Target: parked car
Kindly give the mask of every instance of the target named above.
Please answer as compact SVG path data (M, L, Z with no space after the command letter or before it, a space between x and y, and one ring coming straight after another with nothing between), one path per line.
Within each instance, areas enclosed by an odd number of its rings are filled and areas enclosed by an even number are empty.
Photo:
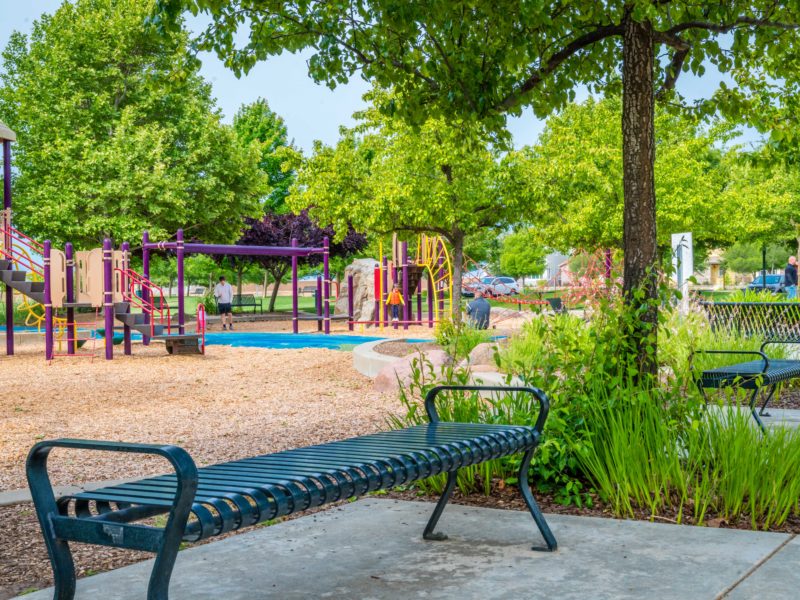
M750 283L745 288L746 291L760 291L764 289L776 294L782 293L786 293L784 275L780 274L767 274L764 282L763 275L759 275Z
M515 279L510 277L500 276L498 277L485 277L481 280L482 290L486 296L499 296L519 294L520 292L520 288Z

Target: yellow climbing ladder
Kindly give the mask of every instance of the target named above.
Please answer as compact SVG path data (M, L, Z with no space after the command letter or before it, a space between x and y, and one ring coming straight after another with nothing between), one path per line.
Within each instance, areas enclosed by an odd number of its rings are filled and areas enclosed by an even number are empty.
M433 284L433 288L437 301L433 302L435 319L437 322L444 318L452 318L453 311L452 300L453 294L452 263L444 240L439 236L430 236L423 234L419 236L416 257L416 264L426 269L429 277ZM440 315L440 301L443 294L444 313Z

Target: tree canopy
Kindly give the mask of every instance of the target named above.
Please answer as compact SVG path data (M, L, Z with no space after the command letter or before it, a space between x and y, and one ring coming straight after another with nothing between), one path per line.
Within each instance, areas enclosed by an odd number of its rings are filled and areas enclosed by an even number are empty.
M269 194L264 204L267 211L280 212L284 211L286 198L295 176L295 172L283 168L285 159L282 155L281 150L290 146L287 129L282 117L273 112L265 99L259 99L249 104L243 105L237 112L233 120L233 128L238 138L245 144L256 144L260 158L258 166L267 177L270 188Z
M533 200L531 206L538 214L539 234L546 243L563 251L575 248L593 251L599 248L622 248L623 227L622 136L618 128L607 126L621 118L621 100L614 96L599 101L591 98L580 104L570 104L560 113L549 118L537 144L523 149L514 159L525 173L521 184L527 186ZM718 147L730 132L721 126L703 127L696 120L657 109L655 124L655 142L658 148L655 166L656 203L658 244L669 246L671 233L691 230L697 243L712 247L730 242L737 232L730 219L718 217L730 214L735 194L722 194L728 182L728 163L736 159L735 154L723 165L723 153Z
M538 232L531 229L521 229L505 236L502 241L499 263L503 274L513 277L523 277L531 275L538 275L544 272L546 266L544 261L548 251L542 245Z
M104 236L136 240L146 228L156 240L169 237L179 226L208 241L229 242L238 236L242 216L260 212L259 199L266 194L267 182L258 168L258 152L239 143L231 128L221 124L207 85L198 74L199 65L189 50L182 25L168 40L142 25L154 2L134 0L77 0L36 21L29 36L15 31L3 53L3 71L0 77L0 117L19 133L15 151L15 223L29 234L49 238L60 244L72 240L78 247L97 246Z
M518 187L506 186L510 175L498 151L487 140L480 126L465 121L456 128L442 119L430 119L418 127L413 127L400 120L389 118L374 108L359 114L360 123L355 129L342 129L342 138L334 148L316 144L313 155L299 169L297 182L289 198L289 206L297 211L310 205L312 217L323 223L332 223L338 236L352 226L358 230L378 233L399 232L439 234L452 244L454 259L454 306L458 306L465 237L488 227L495 227L517 222L526 198L513 193ZM383 96L383 92L374 92L367 97Z

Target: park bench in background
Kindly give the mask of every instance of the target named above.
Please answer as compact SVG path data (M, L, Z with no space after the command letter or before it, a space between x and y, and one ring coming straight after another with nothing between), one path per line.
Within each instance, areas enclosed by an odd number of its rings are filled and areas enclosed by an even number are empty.
M179 447L68 439L40 442L28 453L27 470L29 485L54 572L57 599L74 598L75 572L68 542L73 541L147 551L157 554L148 588L148 600L166 600L171 574L181 542L194 542L321 505L447 473L446 486L422 535L427 540L442 540L447 536L433 531L455 486L458 469L506 456L522 453L518 487L549 551L558 546L532 494L527 477L532 456L540 440L549 408L548 398L539 389L524 387L469 386L438 386L429 391L424 401L430 423L401 429L198 468L188 453ZM159 455L170 461L175 473L55 498L47 471L47 456L54 447ZM441 391L488 391L532 394L538 401L540 408L535 426L441 422L434 402ZM169 515L163 528L132 523L136 521L164 514Z
M766 345L775 344L800 344L800 302L701 302L700 305L704 310L713 330L735 332L745 336L764 339L759 351L717 350L697 350L690 358L691 365L694 354L745 355L756 356L756 359L704 370L699 375L695 375L695 381L706 401L705 389L719 389L731 386L750 391L749 406L752 415L761 429L765 428L760 416L770 416L765 411L779 384L800 377L800 360L769 358L765 352ZM756 410L759 394L763 396L760 409Z
M252 311L254 314L258 308L259 312L263 313L263 308L260 300L256 298L254 294L236 294L232 296L231 309L241 308L240 309L252 307Z

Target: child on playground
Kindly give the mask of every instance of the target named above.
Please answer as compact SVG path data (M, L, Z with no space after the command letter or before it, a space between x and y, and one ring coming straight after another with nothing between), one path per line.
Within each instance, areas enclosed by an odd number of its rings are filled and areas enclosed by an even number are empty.
M392 321L396 323L399 319L399 312L400 306L405 304L401 293L397 285L394 285L387 298L386 305L391 306L392 314Z

